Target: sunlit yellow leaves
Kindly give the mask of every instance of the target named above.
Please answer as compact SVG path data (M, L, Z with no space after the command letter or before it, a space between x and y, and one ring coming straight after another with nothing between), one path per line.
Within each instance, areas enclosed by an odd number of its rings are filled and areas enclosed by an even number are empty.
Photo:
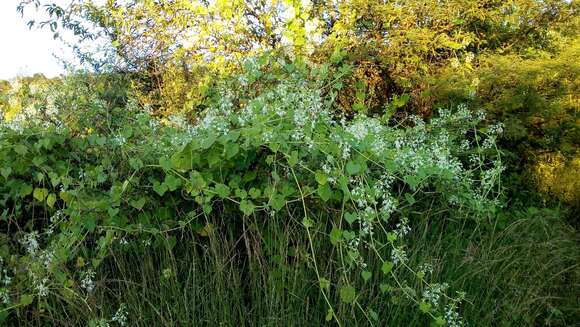
M572 204L580 204L580 157L575 157L571 159L567 159L560 153L543 153L538 156L536 161L531 168L533 178L538 190L546 195L554 196L559 199Z

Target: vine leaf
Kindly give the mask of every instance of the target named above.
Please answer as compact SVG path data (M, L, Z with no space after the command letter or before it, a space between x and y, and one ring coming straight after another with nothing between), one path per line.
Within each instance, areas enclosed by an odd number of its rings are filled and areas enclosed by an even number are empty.
M242 200L244 201L241 201L239 206L241 211L247 216L251 215L254 212L255 206L251 201L247 200Z
M381 269L384 274L389 274L392 270L394 265L393 262L389 261L385 261L384 263L383 261L382 267Z
M341 301L345 303L349 303L349 304L354 302L356 295L356 291L354 287L350 285L346 285L340 288L340 297Z

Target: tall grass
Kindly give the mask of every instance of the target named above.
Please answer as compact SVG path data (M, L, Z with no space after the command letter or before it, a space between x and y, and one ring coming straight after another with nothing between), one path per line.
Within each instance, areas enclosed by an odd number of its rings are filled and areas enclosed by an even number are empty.
M166 238L131 240L127 245L118 245L101 268L95 294L88 301L52 309L50 318L39 312L17 322L22 325L39 326L45 321L64 326L84 325L101 317L109 319L123 302L126 306L131 326L309 326L333 325L325 321L326 306L320 292L314 272L305 259L309 254L307 241L301 232L302 226L287 220L272 218L244 222L236 217L224 217L221 222L214 221L212 230L207 230L201 235L191 231L177 235L174 245ZM451 290L464 290L467 295L461 314L470 326L568 326L580 321L580 251L578 234L562 220L562 213L548 209L536 211L512 211L506 228L485 228L478 223L449 219L435 222L423 216L415 218L408 250L410 261L433 262L433 275L425 277L434 282L447 281ZM396 291L386 294L378 288L380 281L374 276L369 282L360 281L360 307L373 307L383 320L373 322L357 307L344 304L335 309L345 326L361 326L373 324L377 326L426 326L429 322L406 297L398 297ZM330 260L332 248L321 233L313 233L313 241L319 270L328 275L339 273L340 265ZM331 291L331 296L337 297L337 292Z

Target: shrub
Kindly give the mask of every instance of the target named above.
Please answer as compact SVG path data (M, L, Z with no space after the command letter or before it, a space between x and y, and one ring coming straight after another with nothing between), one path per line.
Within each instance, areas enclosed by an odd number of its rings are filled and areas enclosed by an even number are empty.
M278 76L255 92L237 91L252 89L252 80L263 66L256 60L247 73L225 84L194 126L176 116L162 124L129 101L122 124L75 135L67 123L41 127L14 128L14 124L2 127L0 149L2 172L2 254L5 279L3 283L4 314L27 315L30 303L47 312L66 304L91 305L101 264L124 239L155 240L155 246L174 248L178 234L191 230L201 236L211 234L214 226L224 224L231 234L246 238L261 230L246 231L247 226L273 219L298 226L301 232L291 237L291 242L306 250L298 256L315 274L315 283L326 304L326 318L340 323L348 318L355 307L370 324L379 319L377 303L365 305L366 281L397 298L416 304L416 308L436 324L461 325L459 310L463 295L450 295L446 281L431 279L429 262L409 262L407 239L415 212L423 212L430 220L443 222L449 217L474 222L486 222L501 203L500 175L503 168L495 143L499 127L481 129L482 115L462 106L441 112L429 122L415 116L395 127L374 118L359 116L349 122L333 113L333 94L325 91L324 78L316 78L321 71L304 65L278 64ZM328 245L329 251L318 252L314 242Z

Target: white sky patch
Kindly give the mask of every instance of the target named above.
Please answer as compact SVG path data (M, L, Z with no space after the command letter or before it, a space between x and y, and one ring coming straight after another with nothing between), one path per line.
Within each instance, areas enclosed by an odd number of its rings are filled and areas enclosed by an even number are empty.
M34 27L30 30L27 25L28 20L40 16L45 17L44 7L39 8L39 13L35 12L34 6L26 7L24 18L16 10L20 0L0 0L0 78L5 80L20 76L30 76L36 73L41 73L48 77L54 77L65 72L54 56L72 58L71 50L63 45L61 41L53 39L53 35L48 27L41 29ZM54 0L50 2L62 5L68 3L68 0Z

